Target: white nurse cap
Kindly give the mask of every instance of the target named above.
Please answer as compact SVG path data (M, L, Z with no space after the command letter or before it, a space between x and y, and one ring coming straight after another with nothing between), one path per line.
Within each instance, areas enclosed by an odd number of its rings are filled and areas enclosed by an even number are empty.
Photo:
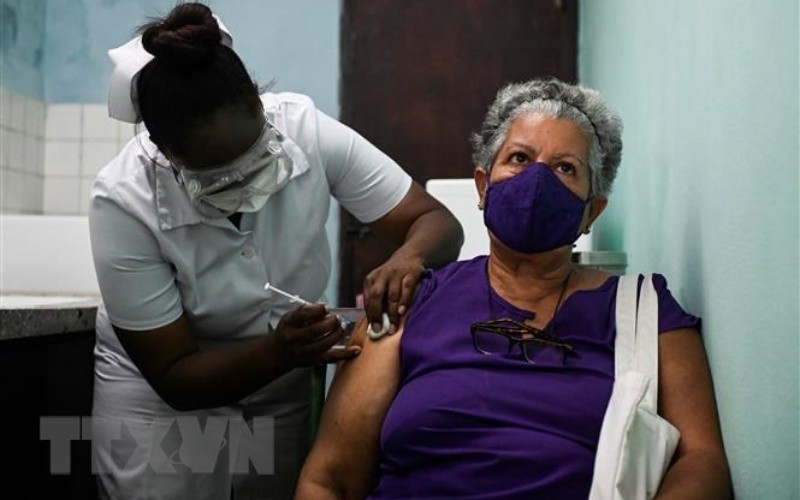
M122 45L107 52L113 66L109 82L108 95L108 116L127 123L135 123L139 115L136 91L136 82L139 72L155 57L145 50L140 35ZM222 34L221 44L233 49L233 41L232 36L218 16L214 15Z

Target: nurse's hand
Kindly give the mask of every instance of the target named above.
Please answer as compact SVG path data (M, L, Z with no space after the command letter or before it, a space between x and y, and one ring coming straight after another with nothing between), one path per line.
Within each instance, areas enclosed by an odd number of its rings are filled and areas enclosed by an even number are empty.
M345 349L330 349L344 337L345 333L338 318L330 314L326 305L322 304L302 305L282 317L274 333L279 356L293 366L308 366L336 362L352 358L360 352L361 348L357 346L349 346Z
M416 287L422 276L425 269L420 258L407 255L402 252L396 252L391 258L368 274L364 281L365 307L366 315L375 332L381 330L383 321L382 317L383 313L387 314L391 324L390 333L393 333L400 322L400 317L405 314L411 303Z

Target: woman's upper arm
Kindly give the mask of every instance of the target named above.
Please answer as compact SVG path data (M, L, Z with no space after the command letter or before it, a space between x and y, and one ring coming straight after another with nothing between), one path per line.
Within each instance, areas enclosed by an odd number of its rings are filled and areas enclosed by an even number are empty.
M353 340L362 345L362 352L355 358L344 363L338 370L324 405L318 435L300 476L296 498L364 498L368 493L374 480L379 457L379 435L386 413L397 392L400 372L399 345L402 334L402 325L395 334L376 341L365 339L366 320L361 320Z
M683 328L662 333L659 338L659 413L681 431L681 438L676 452L677 456L696 451L708 452L714 454L719 453L724 461L724 451L710 370L701 338L699 332L693 328Z

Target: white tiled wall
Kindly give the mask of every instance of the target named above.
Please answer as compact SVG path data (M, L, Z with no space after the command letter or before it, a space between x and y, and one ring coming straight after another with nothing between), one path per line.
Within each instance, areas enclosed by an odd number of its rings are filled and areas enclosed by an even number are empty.
M92 181L98 171L110 160L134 134L134 126L108 118L105 104L53 104L48 106L43 102L0 87L0 186L0 211L4 213L61 214L86 214Z
M0 187L0 211L12 213L42 213L43 178L43 152L46 106L44 102L8 90L0 86Z
M113 158L122 147L134 134L133 126L108 118L106 106L102 104L55 104L48 106L44 158L45 167L43 209L47 214L83 214L87 213L92 181L100 169Z

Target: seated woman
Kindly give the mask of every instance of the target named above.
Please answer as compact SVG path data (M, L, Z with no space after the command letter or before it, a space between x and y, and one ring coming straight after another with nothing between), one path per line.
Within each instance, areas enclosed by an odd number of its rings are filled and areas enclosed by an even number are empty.
M407 319L395 335L376 341L364 340L361 355L343 365L334 382L323 412L319 434L301 475L296 498L586 498L590 490L598 438L614 380L615 296L618 278L600 270L577 266L571 262L572 244L602 213L621 158L621 122L591 90L553 80L535 80L502 88L474 139L475 181L491 243L489 255L459 262L425 275ZM711 498L731 496L729 472L720 433L710 374L699 332L699 319L685 312L672 296L662 275L653 276L659 304L659 413L682 433L673 461L658 494L676 498ZM484 322L505 317L526 324L531 333L550 340L544 343L510 343Z

